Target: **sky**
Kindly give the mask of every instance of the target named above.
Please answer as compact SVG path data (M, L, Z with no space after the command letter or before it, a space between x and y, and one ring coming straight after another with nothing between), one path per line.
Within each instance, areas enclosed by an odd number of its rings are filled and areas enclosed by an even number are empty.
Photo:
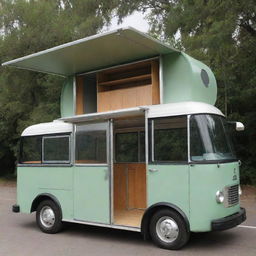
M133 14L129 16L124 19L122 24L118 25L117 24L117 18L113 18L112 23L108 28L109 31L119 28L123 27L127 27L129 26L134 28L143 32L147 32L149 28L149 26L143 14L139 12L134 12Z

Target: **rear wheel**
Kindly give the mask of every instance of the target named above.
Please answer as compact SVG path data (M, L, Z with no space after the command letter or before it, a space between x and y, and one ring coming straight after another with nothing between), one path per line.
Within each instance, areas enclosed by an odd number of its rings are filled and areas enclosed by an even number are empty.
M62 228L63 224L62 223L62 216L60 208L51 200L45 200L41 202L37 208L36 215L36 219L38 227L44 232L46 233L53 234L59 232Z
M171 250L175 250L179 249L185 245L189 239L190 235L186 228L186 225L182 217L176 212L172 210L168 209L163 209L156 212L151 219L150 226L150 231L151 237L154 243L158 246L162 248Z

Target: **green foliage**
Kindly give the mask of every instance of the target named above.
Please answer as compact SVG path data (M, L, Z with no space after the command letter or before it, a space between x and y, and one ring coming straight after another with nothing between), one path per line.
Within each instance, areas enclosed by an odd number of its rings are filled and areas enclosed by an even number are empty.
M255 113L256 105L256 70L255 66L256 52L256 7L255 0L224 0L107 0L103 1L91 0L0 0L0 63L70 41L97 33L105 25L109 23L114 12L119 17L119 21L136 10L146 12L150 25L150 34L172 44L177 48L184 50L189 54L204 62L212 68L218 81L218 97L217 106L227 114L229 120L240 120L247 126L245 132L235 134L237 153L242 162L242 182L249 184L256 184L256 172L255 127L256 117ZM15 158L18 147L19 135L24 128L35 123L49 121L59 117L59 99L61 87L63 82L62 78L9 68L0 68L0 160L1 166L0 175L14 169Z
M255 128L256 114L256 53L255 49L256 45L256 7L255 0L224 0L159 0L155 1L151 0L137 0L133 1L129 0L119 0L117 3L117 11L120 21L126 16L136 10L146 12L150 25L150 31L151 35L174 44L175 47L184 50L192 56L204 62L212 68L216 76L218 84L218 98L217 105L227 116L229 120L237 120L241 121L245 124L246 128L245 132L235 134L236 143L237 155L243 162L241 174L242 182L249 184L256 184L256 148L255 144L256 140Z
M54 0L50 1L46 0L0 0L0 63L46 49L70 41L97 33L104 25L109 23L111 15L111 2L107 5L106 1L84 0ZM59 110L60 94L63 81L63 78L27 71L0 67L0 161L1 167L0 172L0 176L14 171L19 142L20 133L28 126L37 123L51 121L60 116Z

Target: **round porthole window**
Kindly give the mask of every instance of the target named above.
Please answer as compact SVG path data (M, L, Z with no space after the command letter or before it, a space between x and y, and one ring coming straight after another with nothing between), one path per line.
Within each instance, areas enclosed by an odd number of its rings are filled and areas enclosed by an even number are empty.
M201 77L202 81L206 88L207 87L209 86L209 77L207 72L205 71L207 70L201 69Z

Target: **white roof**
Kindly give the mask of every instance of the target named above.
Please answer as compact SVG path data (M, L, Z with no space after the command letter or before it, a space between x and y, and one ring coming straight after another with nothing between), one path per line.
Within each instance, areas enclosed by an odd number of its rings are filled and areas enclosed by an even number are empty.
M144 112L147 111L148 118L164 117L169 116L175 116L195 114L214 114L224 116L224 114L218 109L212 105L206 103L196 102L181 102L177 103L173 103L156 105L146 106L137 107L119 110L97 113L80 115L69 117L59 119L49 123L44 123L33 125L29 127L24 130L21 136L30 136L37 135L50 134L67 133L72 132L72 123L79 123L88 121L101 120L107 120L111 118L116 118L133 116L144 115Z
M214 106L206 103L198 102L180 102L178 103L172 103L156 105L144 106L137 107L118 110L105 112L96 113L90 114L86 114L68 117L61 118L60 120L73 123L97 120L106 120L111 118L128 117L128 116L143 115L145 111L148 111L148 117L150 118L170 116L186 115L193 114L202 114L200 113L214 114L224 116L222 112Z
M184 115L197 114L204 114L202 113L209 114L214 114L224 116L224 115L219 109L212 105L206 103L198 102L180 102L178 103L173 103L156 105L150 106L148 112L148 117L151 118L159 117L172 116Z
M55 120L55 121L47 123L42 123L30 126L27 128L22 132L21 136L29 136L38 135L53 134L64 133L68 133L72 132L72 124L63 122L58 120Z

